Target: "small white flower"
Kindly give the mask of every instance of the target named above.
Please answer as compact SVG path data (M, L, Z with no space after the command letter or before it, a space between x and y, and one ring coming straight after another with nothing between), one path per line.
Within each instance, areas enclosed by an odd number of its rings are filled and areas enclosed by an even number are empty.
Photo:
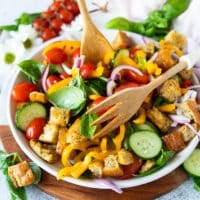
M14 39L10 38L12 39L8 39L4 41L6 42L0 44L0 68L7 65L14 64L18 63L20 59L22 59L23 56L25 52L25 49L22 43L19 42Z

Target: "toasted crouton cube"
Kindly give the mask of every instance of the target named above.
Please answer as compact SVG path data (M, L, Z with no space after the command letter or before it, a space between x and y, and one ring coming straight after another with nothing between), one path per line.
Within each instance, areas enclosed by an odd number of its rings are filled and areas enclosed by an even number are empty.
M61 108L55 107L51 107L50 112L49 124L50 123L55 124L59 126L65 127L68 123L70 118L70 110L68 109Z
M103 171L103 163L99 161L95 161L91 163L88 168L89 168L89 169L92 173L94 176L99 178L102 177Z
M113 176L111 177L121 176L123 175L123 171L117 160L117 156L115 155L111 155L107 156L104 160L104 164L103 173L104 176Z
M26 186L32 184L35 179L35 177L27 161L23 161L15 165L8 167L8 174L15 188Z
M145 53L149 56L153 55L155 51L155 45L153 41L148 41L150 42L146 43L147 44L142 47Z
M86 140L88 139L80 133L80 122L81 122L79 118L77 118L70 128L69 128L67 133L66 142L69 143L76 144Z
M200 114L198 110L197 104L195 100L190 99L184 102L179 104L178 107L184 116L192 120L194 120L195 123L200 124Z
M192 140L195 136L194 130L193 132L189 127L188 127L185 125L181 126L177 131L179 131L180 132L185 143L186 143ZM196 129L196 125L197 124L193 125L194 129Z
M118 31L118 32L112 43L113 50L114 49L125 48L130 46L131 45L131 41L129 36L124 32L120 31Z
M153 123L163 132L167 132L171 126L172 121L171 120L167 115L161 112L155 107L154 107L151 109L147 110L147 116L150 120Z
M66 145L66 138L68 129L63 127L61 127L60 129L59 127L58 139L56 147L56 151L60 156L62 153L62 152L64 149Z
M140 173L143 173L147 171L153 167L153 165L154 167L156 163L155 160L149 160L145 161L145 162L142 166L141 171L140 169Z
M133 156L132 153L124 149L120 149L120 151L118 153L118 160L119 164L124 165L128 165L134 162Z
M174 30L173 30L169 32L164 39L166 41L176 46L181 49L183 49L186 45L186 38L183 34L179 33Z
M185 148L186 146L186 145L180 132L178 131L174 131L174 132L167 134L166 135L162 137L163 142L164 140L164 144L166 148L166 149L171 150L177 152Z
M57 142L58 135L58 131L59 129L57 125L55 124L54 124L49 123L45 125L43 131L44 131L41 135L40 134L39 141L52 144L56 144Z
M40 157L44 160L48 162L49 163L54 163L58 161L59 157L60 156L56 153L56 149L55 146L48 144L42 143L38 141L32 140L30 140L29 143L34 152Z
M165 99L170 102L173 102L177 100L177 98L181 96L181 89L179 83L177 79L168 79L168 80L164 82L161 86L159 90L159 95Z
M193 71L190 69L185 69L179 72L180 77L181 75L182 80L191 80L193 75Z

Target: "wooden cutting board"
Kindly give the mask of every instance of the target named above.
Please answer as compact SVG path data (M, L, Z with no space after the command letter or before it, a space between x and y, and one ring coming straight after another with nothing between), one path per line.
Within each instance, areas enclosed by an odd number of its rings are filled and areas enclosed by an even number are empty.
M137 200L150 200L160 196L161 195L169 192L177 187L182 183L188 178L184 171L180 167L168 175L158 180L148 184L142 186L124 189L122 194L118 194L110 190L103 190L93 189L82 187L62 181L57 181L56 178L43 171L42 175L42 179L38 187L45 192L49 194L62 200L72 200L76 199L83 200L100 200L104 199L115 200L128 200L132 199ZM19 152L24 159L28 160L28 157L24 154L16 143L14 139L8 126L0 126L0 138L3 144L6 151L9 152Z

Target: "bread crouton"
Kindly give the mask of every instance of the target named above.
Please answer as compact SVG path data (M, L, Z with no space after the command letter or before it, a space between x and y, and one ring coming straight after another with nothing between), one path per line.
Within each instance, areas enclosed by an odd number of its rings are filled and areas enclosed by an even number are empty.
M21 187L29 185L33 183L35 179L35 177L32 171L32 170L26 160L15 165L11 166L8 167L8 174L15 188Z
M86 140L88 139L80 133L80 122L81 122L79 118L77 118L73 124L72 124L68 130L66 138L66 142L69 143L76 144Z
M132 43L130 38L125 32L119 31L118 32L113 41L112 40L112 45L113 49L125 48L129 47Z
M168 80L164 82L161 86L159 90L159 95L165 99L170 102L173 102L177 100L177 98L181 96L181 89L179 83L177 79L168 79Z
M56 150L55 146L48 144L42 143L38 141L32 140L30 140L29 143L34 152L40 157L44 160L48 162L49 163L54 163L58 161L59 160L59 156L56 152Z
M164 39L165 41L170 43L176 46L180 49L183 49L186 45L186 38L183 34L179 33L174 30L171 30L165 37Z
M88 168L92 173L95 177L101 178L103 174L103 163L99 161L95 161L91 163Z
M148 109L147 112L147 116L151 122L155 124L162 132L167 132L171 126L172 120L165 114L161 112L155 107L151 108L153 109Z
M132 153L124 149L120 149L120 151L118 151L117 157L118 155L118 160L119 164L124 165L128 165L134 162L133 156Z
M62 152L64 149L66 145L66 138L68 129L64 127L60 127L59 130L58 135L58 139L56 147L56 151L60 156L62 153Z
M148 57L153 55L155 51L155 45L153 41L151 41L147 42L143 47L142 45L142 48L147 55Z
M117 160L117 156L115 155L111 155L107 156L104 160L104 164L103 173L104 176L109 176L114 177L121 176L123 175L123 171Z
M195 100L190 99L186 101L182 103L181 102L178 106L178 108L182 113L183 115L191 120L195 120L193 121L199 125L200 125L200 113L199 113L197 104Z
M39 141L52 144L56 144L57 143L58 135L58 131L59 129L57 125L56 124L48 123L44 126L43 132L44 131L40 136L39 139Z
M155 160L146 160L144 164L143 164L141 168L140 173L143 173L147 171L153 167L153 165L154 167L156 163Z
M185 69L179 72L180 77L181 75L182 80L191 80L193 76L193 73L191 69Z
M51 107L50 110L49 123L55 124L59 126L65 127L68 123L70 118L70 110L68 109L61 108L55 107Z
M162 139L164 142L164 144L167 150L171 150L177 152L185 148L186 146L186 145L183 139L182 135L179 131L175 131L170 133L162 137Z
M195 136L194 130L193 132L189 127L185 126L187 125L183 125L176 131L179 131L180 132L185 143L186 143L192 140ZM196 131L197 127L195 123L193 126Z

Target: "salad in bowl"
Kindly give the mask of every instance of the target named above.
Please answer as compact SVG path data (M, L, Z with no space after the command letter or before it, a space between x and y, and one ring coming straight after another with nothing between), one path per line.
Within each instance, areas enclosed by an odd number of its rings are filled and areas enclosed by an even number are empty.
M151 182L169 173L182 164L192 152L198 144L198 134L200 122L200 114L198 110L198 79L192 69L185 69L173 77L164 82L160 87L155 89L145 100L135 115L127 122L105 136L96 138L94 134L106 124L96 125L91 125L98 117L112 106L102 110L97 113L87 114L87 110L113 94L131 87L139 87L155 79L179 62L179 58L184 54L186 39L183 35L172 30L163 40L156 42L133 34L122 32L110 32L108 37L112 42L113 50L105 55L104 59L96 63L89 63L85 61L84 55L80 55L80 41L62 39L45 44L30 58L19 63L19 68L11 85L9 101L9 121L12 132L16 141L27 155L43 169L56 177L78 185L94 188L108 188L110 182L120 188L124 188L136 186ZM134 103L135 99L129 99Z

